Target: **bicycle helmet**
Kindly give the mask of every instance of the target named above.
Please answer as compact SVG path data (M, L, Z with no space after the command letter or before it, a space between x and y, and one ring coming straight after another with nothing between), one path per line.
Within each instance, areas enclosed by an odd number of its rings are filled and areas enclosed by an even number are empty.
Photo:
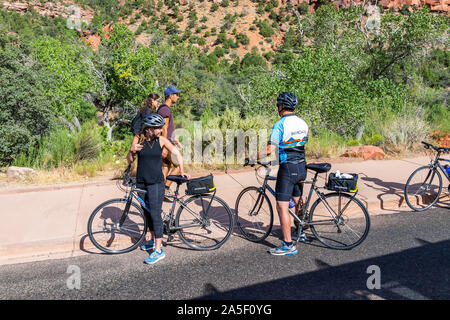
M280 93L277 99L277 105L282 105L283 107L283 109L292 110L293 112L298 105L298 100L296 95L290 92L283 92L281 93Z
M164 119L163 118L160 114L156 113L151 113L143 119L142 124L143 128L149 127L152 128L158 128L162 127L165 123Z

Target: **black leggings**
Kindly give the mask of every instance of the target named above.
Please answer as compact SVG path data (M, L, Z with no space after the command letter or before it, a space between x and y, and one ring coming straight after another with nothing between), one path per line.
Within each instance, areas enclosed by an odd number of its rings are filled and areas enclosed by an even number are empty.
M155 238L163 238L163 223L161 215L162 207L165 191L164 182L152 184L145 185L145 190L147 190L145 200L150 210L150 212L144 209L144 213L148 222L148 226L149 230L155 232Z

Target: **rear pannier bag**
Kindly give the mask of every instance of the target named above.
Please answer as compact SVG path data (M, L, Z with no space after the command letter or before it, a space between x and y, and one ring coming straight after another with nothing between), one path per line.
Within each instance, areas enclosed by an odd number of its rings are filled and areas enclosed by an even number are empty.
M187 182L187 187L186 194L190 195L194 195L207 193L214 192L215 190L214 180L212 174L209 175L204 177L195 178L191 179Z
M339 178L335 176L335 173L330 173L329 176L328 181L325 187L329 190L335 191L350 192L352 193L357 192L358 178L358 174L352 174L351 173L352 177L351 179L347 179L340 177Z

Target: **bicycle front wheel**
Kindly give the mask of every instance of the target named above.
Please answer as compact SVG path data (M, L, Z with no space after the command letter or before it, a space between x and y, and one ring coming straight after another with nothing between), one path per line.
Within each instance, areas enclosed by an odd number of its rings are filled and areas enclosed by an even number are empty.
M424 166L415 170L408 179L404 190L404 194L406 202L410 208L416 211L423 211L431 207L437 202L442 191L442 177L438 170L428 166Z
M182 203L177 213L175 223L175 228L178 229L178 234L182 241L192 248L198 250L211 250L216 249L223 245L229 238L233 230L234 223L232 213L227 204L221 199L216 196L210 195L199 195L188 198L186 202Z
M273 210L269 199L265 193L259 188L252 186L243 189L237 198L235 206L235 212L236 222L243 236L248 240L254 242L262 242L271 232L273 225Z
M328 247L335 249L351 249L362 243L367 236L370 228L370 220L369 215L365 207L359 200L348 194L344 193L330 193L323 196L323 199L317 199L311 208L309 219L309 224L312 232L319 241Z
M134 250L145 238L147 227L147 223L142 209L136 203L132 202L127 205L127 199L113 199L100 204L92 213L88 222L88 234L91 241L98 249L106 253L114 254L125 253Z

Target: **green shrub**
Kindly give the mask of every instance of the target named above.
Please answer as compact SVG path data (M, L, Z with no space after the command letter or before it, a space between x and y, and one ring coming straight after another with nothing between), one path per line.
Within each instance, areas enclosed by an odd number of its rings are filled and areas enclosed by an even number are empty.
M213 12L217 11L219 9L219 5L217 3L213 3L211 6L210 11Z
M356 139L350 139L352 140L348 140L346 143L346 145L350 147L352 146L356 146L360 145L360 141Z
M265 20L261 22L258 25L260 33L264 38L270 37L275 33L273 29L269 23Z
M267 68L267 64L265 60L257 51L253 50L252 51L251 53L246 53L242 60L241 64L242 68L256 67L261 66L259 67Z
M250 39L249 38L246 34L242 33L239 33L236 37L237 41L243 45L248 45L250 43Z
M394 114L390 117L385 119L380 125L380 132L384 139L381 144L381 145L385 151L396 153L413 150L415 146L425 139L430 130L429 126L425 120L424 112L421 108L415 107L409 107L399 114Z
M100 134L95 123L88 123L83 126L81 131L75 137L75 152L77 160L86 160L91 161L96 159L99 155L102 149L102 145L101 138Z
M297 7L299 13L303 15L307 14L309 11L309 6L307 2L302 2L298 7L298 9Z
M363 137L362 142L363 140L363 144L367 145L371 145L378 146L382 145L383 141L384 141L383 137L379 134L375 134L370 137Z
M306 158L318 159L323 158L330 158L342 155L345 151L347 146L345 141L343 137L329 130L324 128L318 129L314 129L310 128L309 139L305 147Z

